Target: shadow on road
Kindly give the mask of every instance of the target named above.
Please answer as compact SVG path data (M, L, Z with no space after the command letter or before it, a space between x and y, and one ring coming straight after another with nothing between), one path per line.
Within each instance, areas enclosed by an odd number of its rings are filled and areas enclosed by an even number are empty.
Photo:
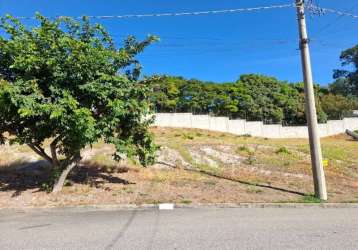
M133 210L130 217L126 223L124 225L119 231L117 234L105 248L105 250L115 249L114 248L114 247L119 240L121 239L132 223L136 216L137 212L137 210Z

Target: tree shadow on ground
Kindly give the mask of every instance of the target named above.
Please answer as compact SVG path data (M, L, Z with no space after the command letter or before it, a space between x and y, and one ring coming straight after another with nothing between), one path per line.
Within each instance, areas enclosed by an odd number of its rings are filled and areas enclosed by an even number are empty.
M197 173L203 174L208 176L226 180L243 184L245 185L258 187L270 189L274 190L302 196L306 196L310 194L308 194L301 192L280 187L276 187L271 185L265 184L256 183L242 180L236 178L225 176L220 175L213 173L200 169L184 168L184 170ZM161 164L174 168L176 168L176 166L163 162L158 162Z
M45 161L37 161L35 162L15 162L9 165L4 166L0 166L0 191L15 191L12 196L15 197L21 194L21 192L31 189L36 189L34 192L44 191L46 186L51 177L50 165ZM87 162L83 162L69 174L67 181L67 185L78 184L85 184L92 187L101 188L106 183L129 185L127 184L136 184L112 175L114 173L124 173L129 171L129 167L119 166L103 166Z
M190 170L188 171L198 172L202 174L203 174L214 177L231 181L247 185L252 186L270 189L274 190L302 196L306 196L309 195L302 192L291 190L284 188L274 186L266 184L255 183L238 179L230 177L224 176L219 175L202 170Z

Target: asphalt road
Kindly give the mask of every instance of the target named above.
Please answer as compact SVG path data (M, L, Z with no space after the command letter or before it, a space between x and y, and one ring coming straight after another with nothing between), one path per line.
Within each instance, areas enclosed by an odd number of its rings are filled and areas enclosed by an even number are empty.
M220 249L358 249L358 208L214 208L202 209L177 209L170 211L161 211L153 209L141 210L93 211L86 209L75 210L63 209L34 211L30 212L0 211L0 249L112 249Z

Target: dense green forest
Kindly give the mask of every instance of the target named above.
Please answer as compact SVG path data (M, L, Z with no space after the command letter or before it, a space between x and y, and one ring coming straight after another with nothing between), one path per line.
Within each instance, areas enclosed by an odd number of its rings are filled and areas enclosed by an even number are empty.
M191 112L195 114L210 114L216 116L227 116L234 119L237 118L262 121L267 124L280 123L287 125L306 124L304 101L304 87L303 83L290 83L285 81L281 81L273 77L255 74L249 74L243 75L235 82L222 83L206 82L194 79L187 80L182 77L164 76L159 76L156 81L151 82L153 91L152 98L152 102L156 112ZM357 71L358 65L358 45L343 52L340 58L342 62L342 66L353 66L356 71L338 70L334 71L335 82L326 87L315 86L317 113L319 122L323 123L330 119L341 119L352 114L352 110L358 109L358 75Z

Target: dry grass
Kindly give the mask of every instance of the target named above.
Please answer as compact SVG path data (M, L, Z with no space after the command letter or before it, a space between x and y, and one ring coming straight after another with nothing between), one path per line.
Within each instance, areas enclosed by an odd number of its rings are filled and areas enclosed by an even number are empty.
M38 159L30 150L23 146L0 146L0 207L45 206L127 203L150 203L173 202L187 204L194 203L219 202L313 202L309 195L313 191L308 142L303 139L270 139L242 136L199 130L152 128L157 142L163 148L161 156L166 163L149 168L143 168L129 162L117 163L110 158L114 148L101 142L84 151L85 159L80 168L73 172L62 193L54 195L39 190L44 177L41 171L24 171L24 163L32 162ZM322 139L323 157L329 161L326 170L330 202L358 202L358 143L343 135Z

